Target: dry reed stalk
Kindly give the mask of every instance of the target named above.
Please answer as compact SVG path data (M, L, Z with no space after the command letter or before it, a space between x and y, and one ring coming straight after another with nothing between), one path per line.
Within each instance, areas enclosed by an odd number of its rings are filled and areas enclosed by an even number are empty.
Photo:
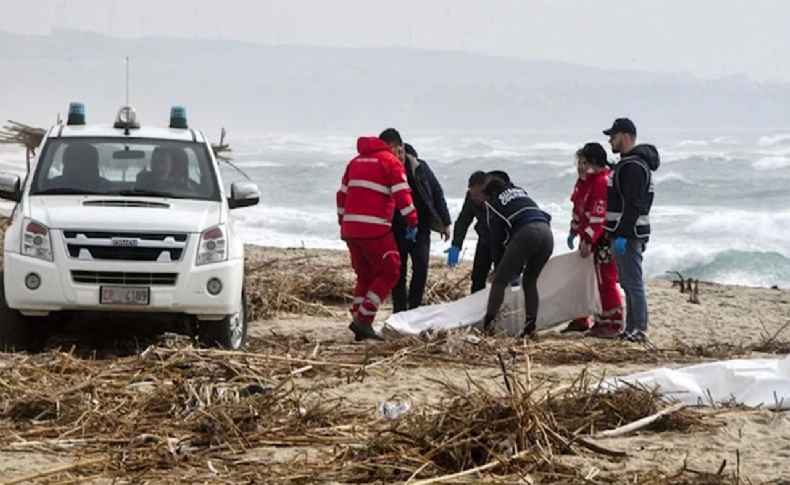
M34 154L46 134L47 130L17 122L12 120L8 120L9 125L4 127L0 131L0 144L12 145L13 144L22 146Z
M548 340L541 342L530 342L526 348L513 350L518 354L527 353L534 362L546 365L576 365L588 363L596 363L617 364L638 362L642 363L685 362L698 362L706 360L719 360L748 355L752 349L747 347L728 344L715 344L703 346L691 346L677 340L672 347L665 348L649 347L635 347L619 342L586 339L582 340L563 340Z
M578 472L562 465L555 459L560 455L581 453L583 449L619 458L625 454L590 442L581 435L597 430L610 429L649 416L666 405L656 393L634 387L612 392L603 392L590 385L589 377L583 373L571 387L552 397L539 392L540 386L527 385L505 370L505 384L508 390L505 396L496 395L470 382L472 390L445 384L450 396L439 404L428 406L395 420L374 423L374 430L363 448L351 447L320 471L322 478L345 483L398 482L409 480L425 480L427 484L437 477L462 475L473 469L483 468L541 477L542 483L554 483L562 479L579 480ZM683 410L659 418L642 432L672 430L685 432L709 428L700 415ZM495 465L491 463L515 456L519 457Z
M509 391L503 395L487 391L472 381L466 388L443 383L449 397L437 404L413 409L397 420L377 419L371 410L350 409L316 394L295 394L287 376L302 361L312 362L314 369L353 360L342 343L276 336L251 342L252 352L225 352L208 349L150 347L136 355L109 361L83 360L71 353L55 352L39 356L3 355L0 368L0 441L12 450L41 449L67 451L95 459L108 458L106 463L87 465L52 478L69 483L91 474L153 482L177 480L223 484L275 481L279 483L303 484L332 481L348 483L436 480L444 474L479 482L481 472L535 477L545 484L584 483L579 471L557 460L563 454L595 453L617 458L625 454L588 441L586 435L636 421L666 406L656 393L632 386L605 394L594 387L585 373L572 386L554 395L546 395L544 383L515 375L507 352L497 361L493 341L480 338L471 349L503 369ZM409 359L433 352L457 332L369 346L368 365L393 359ZM259 447L334 449L325 459L276 463L239 460L239 453ZM709 428L697 414L685 409L662 417L640 432L687 431ZM697 482L634 481L629 482L650 485ZM588 483L619 483L607 476ZM341 372L354 372L357 365Z
M341 319L350 318L346 308L338 309L329 307L349 304L353 300L354 276L350 267L339 267L317 264L310 255L271 260L260 263L249 263L246 268L249 315L250 320L270 319L282 314L294 314L336 317ZM426 305L457 300L468 294L469 278L468 273L450 279L447 272L430 272L424 300Z

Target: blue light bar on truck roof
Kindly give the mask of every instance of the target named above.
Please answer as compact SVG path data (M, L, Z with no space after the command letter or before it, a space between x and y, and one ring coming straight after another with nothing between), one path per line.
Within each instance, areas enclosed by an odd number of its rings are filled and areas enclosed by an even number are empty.
M85 125L85 108L83 103L79 102L70 102L67 119L67 125Z
M169 127L177 129L187 129L188 127L186 112L185 108L181 106L172 106L170 113L170 123Z

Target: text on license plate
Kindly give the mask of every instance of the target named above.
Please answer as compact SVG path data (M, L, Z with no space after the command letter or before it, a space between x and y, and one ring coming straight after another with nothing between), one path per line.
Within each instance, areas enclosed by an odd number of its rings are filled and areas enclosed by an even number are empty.
M150 289L146 287L101 286L100 291L100 304L127 305L148 305L150 297Z

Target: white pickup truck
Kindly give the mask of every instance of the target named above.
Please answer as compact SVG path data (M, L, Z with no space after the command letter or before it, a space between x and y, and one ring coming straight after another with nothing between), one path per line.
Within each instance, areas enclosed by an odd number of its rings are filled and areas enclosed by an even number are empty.
M17 202L5 234L4 271L0 278L0 351L35 351L41 348L59 317L130 315L163 317L188 324L202 344L238 350L245 347L247 335L246 306L244 282L244 245L230 216L230 210L259 203L259 189L251 182L234 182L226 195L213 148L201 132L188 126L184 107L171 107L169 126L141 125L133 108L124 105L111 125L86 125L84 105L71 102L67 121L49 128L40 145L27 178L0 172L0 198Z

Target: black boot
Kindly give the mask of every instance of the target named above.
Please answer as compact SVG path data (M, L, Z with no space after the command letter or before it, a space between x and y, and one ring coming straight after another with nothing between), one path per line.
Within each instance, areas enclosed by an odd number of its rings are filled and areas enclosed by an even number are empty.
M483 333L489 335L493 335L495 329L494 324L495 318L496 320L496 315L485 315L483 322Z
M535 319L528 317L525 322L525 326L521 333L519 334L518 338L532 337L536 336L536 323Z
M368 325L364 323L355 320L349 325L349 329L353 331L355 335L355 341L362 341L366 339L378 340L379 341L384 341L384 337L375 332L371 325Z

